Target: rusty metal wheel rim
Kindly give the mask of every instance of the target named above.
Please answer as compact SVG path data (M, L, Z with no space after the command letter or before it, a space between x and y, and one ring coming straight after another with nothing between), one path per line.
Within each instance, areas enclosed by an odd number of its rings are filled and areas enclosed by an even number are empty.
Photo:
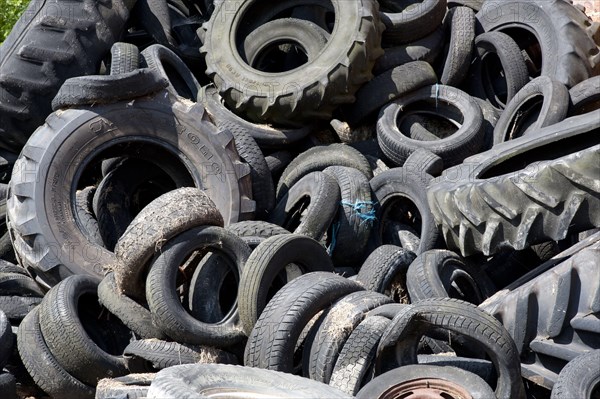
M403 382L391 387L380 395L378 399L472 399L471 394L462 386L454 382L435 378L422 378Z

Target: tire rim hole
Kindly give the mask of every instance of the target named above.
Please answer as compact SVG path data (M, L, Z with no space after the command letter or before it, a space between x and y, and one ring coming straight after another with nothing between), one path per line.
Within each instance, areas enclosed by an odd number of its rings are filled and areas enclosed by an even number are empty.
M296 42L283 40L278 42L271 44L260 50L258 54L251 64L253 68L263 72L272 73L280 73L290 71L300 67L308 62L307 50L300 44Z

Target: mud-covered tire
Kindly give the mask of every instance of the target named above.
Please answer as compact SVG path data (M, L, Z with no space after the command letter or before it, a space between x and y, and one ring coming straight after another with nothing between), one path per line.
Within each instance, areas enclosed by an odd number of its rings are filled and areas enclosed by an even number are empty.
M539 43L541 51L541 74L570 87L597 74L600 67L600 55L587 27L591 27L591 22L585 14L567 1L557 0L537 0L531 1L515 0L507 2L499 2L489 1L483 4L482 9L476 16L483 31L500 31L508 34L519 43L521 48L526 47L527 36L533 34Z
M155 373L145 373L141 374L130 374L126 376L109 379L101 379L96 387L95 399L111 399L115 398L132 399L142 399L147 397L147 393L150 385L155 376Z
M248 166L240 162L234 147L233 137L229 132L219 131L207 120L204 108L196 103L165 102L163 98L139 99L132 104L122 103L88 109L62 111L51 115L45 124L31 137L16 163L7 204L8 226L19 263L48 285L53 285L72 274L102 275L104 267L115 262L114 254L93 243L84 235L76 221L73 198L78 185L77 172L82 172L88 162L99 156L100 148L120 145L123 141L143 143L151 148L138 153L136 157L150 156L153 163L160 164L165 161L163 169L175 162L175 174L187 179L190 185L201 187L213 198L228 224L249 217L254 210L254 203L250 198L251 185ZM46 181L53 181L59 188L52 189ZM163 157L156 156L157 150Z
M360 86L372 78L371 71L375 61L383 52L379 44L384 26L379 20L377 1L365 0L349 3L339 0L331 0L337 22L324 50L314 61L288 72L278 74L279 89L265 91L272 83L273 77L249 67L240 57L237 49L231 47L246 12L252 7L258 7L254 1L237 3L233 9L224 2L217 6L208 24L208 29L201 52L206 56L207 75L211 78L230 107L258 122L270 122L284 124L303 122L329 118L333 110L341 104L352 102L356 91Z
M505 172L492 168L467 172L468 164L444 172L438 183L431 185L428 194L432 212L450 249L459 251L464 257L481 252L486 255L494 254L504 247L520 250L534 244L550 241L560 241L573 232L583 231L600 226L600 188L597 178L600 172L597 161L600 150L600 145L593 145L571 154L552 159L552 155L545 155L546 161L525 160L525 169L510 168ZM487 153L489 160L503 152L496 145L494 155Z
M108 54L113 43L117 42L125 27L133 1L113 0L106 1L68 2L61 0L32 1L19 19L2 45L2 53L0 60L0 147L18 154L29 137L51 112L51 101L65 80L72 77L97 73L102 59Z

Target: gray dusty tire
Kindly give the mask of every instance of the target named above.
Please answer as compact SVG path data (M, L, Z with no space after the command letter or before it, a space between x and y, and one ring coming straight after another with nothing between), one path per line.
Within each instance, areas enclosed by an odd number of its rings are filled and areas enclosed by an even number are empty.
M242 60L237 49L231 47L230 43L235 43L236 35L242 35L240 26L244 13L254 11L261 6L254 1L235 4L234 9L224 3L218 4L207 27L208 31L201 51L205 56L208 75L213 81L231 108L257 122L270 122L284 124L303 122L329 118L334 108L341 104L352 102L356 89L372 78L371 70L376 59L383 53L380 44L383 25L379 20L377 1L361 0L350 4L339 0L332 0L332 4L337 20L345 22L336 25L323 52L313 61L291 71L277 74L281 88L265 92L265 88L270 87L273 77L252 68ZM242 82L241 88L236 82Z
M600 393L600 371L599 367L600 361L600 350L596 349L577 357L568 363L561 372L552 390L551 399L559 399L569 397L594 398Z

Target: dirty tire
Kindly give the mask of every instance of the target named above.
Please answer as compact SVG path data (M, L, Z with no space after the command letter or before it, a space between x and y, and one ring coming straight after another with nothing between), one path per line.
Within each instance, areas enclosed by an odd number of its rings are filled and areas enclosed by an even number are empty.
M85 189L76 191L76 211L82 226L82 231L88 236L91 241L98 245L103 246L103 240L99 229L98 222L93 214L92 199L96 190L96 187L86 187Z
M112 399L116 398L131 399L142 399L146 398L149 387L155 376L155 373L145 373L141 374L130 374L126 376L109 379L101 379L96 387L96 394L95 399Z
M399 284L406 300L407 298L405 275L410 265L416 257L414 253L393 245L381 245L372 252L362 265L357 276L357 282L361 283L367 290L373 291L390 296L400 294L395 292L399 289L394 285L399 282Z
M72 77L97 73L101 60L108 54L113 43L116 42L125 28L132 2L119 0L78 2L66 2L62 0L44 0L30 3L2 45L2 53L0 63L0 147L18 154L29 137L44 121L51 112L51 102L64 81ZM60 16L60 10L66 11L64 7L68 7L68 17Z
M345 296L333 304L327 311L315 335L309 354L308 375L311 379L325 383L329 383L338 357L347 339L355 329L365 318L367 313L386 304L390 303L391 299L381 294L367 291L358 291Z
M480 178L481 173L462 173L458 169L444 172L453 182L444 182L444 174L439 182L430 186L428 194L433 213L442 230L443 235L449 249L459 251L465 257L482 251L487 257L506 247L520 250L541 242L562 240L573 232L583 231L600 226L600 187L596 178L600 172L596 161L600 152L600 144L553 160L536 162L521 170L514 170L509 173ZM456 172L463 174L457 181Z
M281 278L280 273L285 273L283 284L287 284L299 275L311 272L324 271L333 272L333 265L325 249L316 241L306 236L295 234L286 234L265 239L248 258L240 279L238 301L240 317L245 333L250 335L254 326L265 308L269 300L268 296L269 290L277 278ZM287 269L292 263L295 267Z
M416 172L422 172L435 177L440 175L444 169L444 164L442 158L425 149L420 148L411 154L406 160L403 166L404 169L413 170Z
M170 368L162 371L157 374L148 392L148 398L175 399L190 399L197 398L205 392L210 392L218 395L221 393L226 394L238 389L252 396L256 395L286 399L312 399L317 398L350 399L349 396L336 389L320 383L286 373L281 373L276 371L229 365L184 365Z
M599 368L600 360L600 350L596 349L588 352L575 358L564 367L552 389L551 399L557 399L570 397L593 398L599 393L600 385L600 372Z
M258 221L243 221L227 226L226 229L232 232L241 238L253 250L266 239L278 235L290 234L290 232L282 227L268 222Z
M519 354L511 337L499 321L474 305L460 300L443 298L421 301L400 311L395 317L381 339L378 350L376 372L381 373L399 366L417 363L417 351L419 339L426 333L440 328L444 332L459 335L452 340L464 337L468 339L468 343L484 350L490 358L497 372L498 380L495 393L498 398L524 398L524 387L521 379Z
M425 0L419 2L413 7L406 7L400 12L381 12L381 18L385 25L386 29L383 36L385 41L399 43L410 42L425 37L440 26L446 14L447 8L447 0Z
M193 227L210 225L223 226L223 219L212 200L201 190L194 188L182 188L170 192L159 197L142 210L134 219L118 242L115 248L115 255L118 262L114 268L116 284L121 292L135 299L144 300L145 273L151 258L160 251L162 245L177 235Z
M234 34L241 29L239 25L244 18L237 18L253 6L260 7L255 1L240 3L235 6L234 10L222 3L218 5L207 27L208 31L201 52L205 56L207 67L207 75L211 78L230 107L254 121L284 124L308 122L329 118L333 110L342 103L352 102L357 89L372 78L371 71L376 59L383 54L380 43L383 26L379 20L378 4L372 1L360 0L351 4L340 0L331 0L337 20L345 22L336 25L329 39L329 43L315 60L291 71L277 74L282 87L290 87L289 91L283 90L265 94L263 85L272 83L272 77L250 67L242 59L235 48L224 48L223 45L235 42ZM232 83L240 80L240 72L244 81L253 81L252 86L244 85L244 91Z
M118 42L111 47L111 51L110 74L113 75L128 73L133 71L139 68L140 60L140 53L138 47L130 43Z
M361 285L332 273L316 272L301 276L288 284L273 297L262 313L249 337L244 356L244 364L251 367L255 367L292 373L294 348L303 329L316 314L327 308L338 299L353 292L362 290Z
M42 301L42 298L36 297L10 296L0 296L0 308L4 312L11 322L18 323Z
M210 323L199 320L186 311L181 302L177 290L177 280L179 268L195 251L212 250L221 252L231 262L232 270L238 282L251 252L250 248L237 236L220 227L214 226L201 226L189 229L166 243L152 262L146 281L146 296L154 323L166 334L173 339L181 343L185 343L221 347L231 346L243 340L244 336L240 321L237 300L221 320L215 323ZM200 295L206 295L206 306L210 307L210 303L218 302L221 287L209 287L200 290Z
M8 361L13 351L14 341L14 337L9 320L4 312L0 308L0 368L4 367Z
M28 372L34 380L35 384L41 388L44 392L55 397L69 399L94 399L94 388L83 383L68 373L57 361L47 346L41 331L39 323L39 313L40 307L34 309L24 318L19 327L17 338L17 343L20 357Z
M473 45L475 38L475 13L469 7L456 7L448 12L450 34L450 39L448 52L440 78L440 84L457 87L466 79L472 59L473 49Z
M364 381L369 379L368 372L373 364L379 342L382 337L384 332L390 323L389 319L379 316L372 316L364 319L354 330L350 335L344 345L338 357L330 379L329 385L339 389L346 393L355 396L360 389Z
M600 76L596 76L582 82L575 86L570 90L571 106L570 104L569 116L583 114L595 110L600 109Z

